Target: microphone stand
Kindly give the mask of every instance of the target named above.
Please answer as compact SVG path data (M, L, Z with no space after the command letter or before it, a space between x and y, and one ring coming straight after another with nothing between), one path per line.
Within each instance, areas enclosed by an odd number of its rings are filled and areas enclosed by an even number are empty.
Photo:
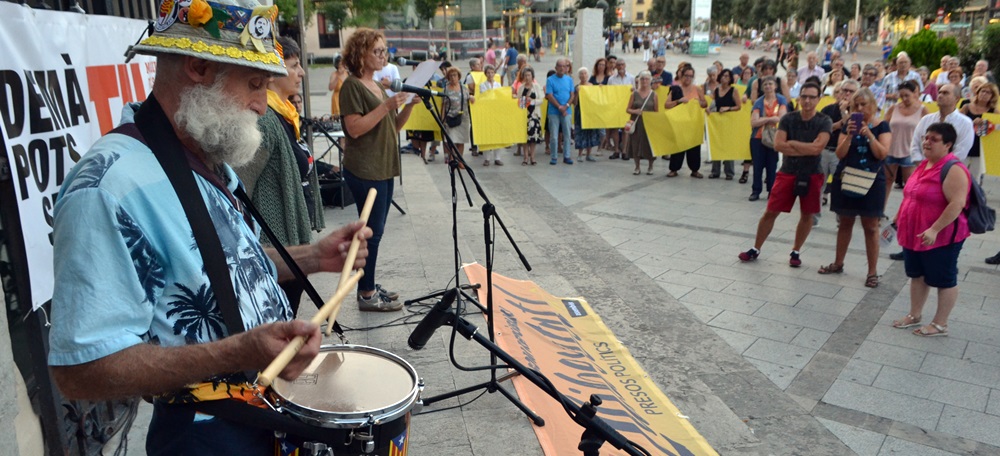
M456 305L460 310L463 297L478 307L486 315L490 344L494 339L494 330L492 280L493 265L491 228L490 223L491 219L496 221L517 253L523 265L530 272L531 267L503 223L471 168L460 154L454 153L449 165L452 196L452 231L455 266L455 278L459 296L456 300ZM465 292L462 286L458 284L461 270L458 241L457 220L457 196L456 173L461 182L471 208L472 200L459 169L460 165L465 169L483 202L484 233L486 257L487 287L487 302L486 307ZM497 375L497 355L491 351L489 370L491 374L489 381L440 395L423 399L423 403L427 405L473 391L483 389L490 393L499 392L518 408L538 426L544 426L544 420L532 411L510 392L500 385ZM458 151L438 113L431 106L430 97L421 96L422 101L440 128L447 150ZM502 380L507 380L511 376L504 376ZM404 302L410 304L419 300ZM421 299L438 295L433 294Z
M314 128L317 131L323 134L331 144L331 147L327 148L322 157L316 158L316 161L322 160L335 147L338 151L338 161L342 171L343 161L343 156L344 152L338 141L331 135L323 124L312 119L307 118L303 118L303 124L310 130ZM406 215L406 212L392 199L390 201L391 205L397 209L401 215ZM342 189L341 192L341 209L344 205L344 194ZM343 189L347 188L345 183Z
M482 335L477 327L459 315L449 310L449 316L445 323L453 326L457 332L467 339L477 342L491 353L491 357L500 359L562 405L570 417L584 429L578 448L586 456L599 456L600 448L606 442L632 456L649 456L648 451L630 441L600 418L596 416L598 407L603 401L595 394L590 396L590 401L584 403L582 407L563 394L547 379L540 373L522 364L495 344L491 339Z

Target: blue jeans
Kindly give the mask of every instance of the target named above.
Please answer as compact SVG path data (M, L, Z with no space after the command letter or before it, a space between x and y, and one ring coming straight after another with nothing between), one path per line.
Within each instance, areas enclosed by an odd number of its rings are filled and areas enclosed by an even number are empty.
M752 194L760 194L762 190L762 175L766 170L766 188L769 194L776 176L778 157L778 153L769 147L764 146L761 139L752 138L750 142L753 167Z
M560 130L563 134L564 152L564 160L571 160L571 130L572 116L571 111L567 111L566 116L549 114L547 120L550 136L550 148L551 160L557 160L559 155L558 142Z
M375 201L368 219L367 226L372 229L373 235L367 242L368 255L364 269L364 275L359 281L358 290L363 292L375 290L375 275L379 246L384 230L393 195L394 183L393 179L383 180L367 180L356 177L350 171L343 169L343 175L346 183L354 196L359 216L363 208L364 201L370 188L375 188L377 193Z

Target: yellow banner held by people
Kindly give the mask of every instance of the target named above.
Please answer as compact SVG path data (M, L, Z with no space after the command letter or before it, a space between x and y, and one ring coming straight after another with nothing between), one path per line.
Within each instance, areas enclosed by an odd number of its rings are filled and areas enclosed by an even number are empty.
M1000 131L996 130L981 138L982 157L984 161L984 165L985 173L994 176L1000 176ZM1000 114L985 113L982 118L996 125L1000 125Z
M544 375L555 387L577 405L589 400L590 394L598 394L603 401L598 413L605 423L654 455L686 455L709 456L718 454L659 388L583 298L562 298L553 296L531 281L518 281L493 273L495 336L497 344L520 362ZM562 405L525 378L517 375L512 381L522 402L545 419L545 426L533 427L545 456L578 456L577 444L583 429L566 414ZM486 270L479 264L468 264L463 269L471 283L486 283ZM601 455L621 454L605 444ZM478 290L481 301L486 298L486 286Z
M581 124L584 129L613 128L622 128L631 116L626 112L632 93L632 87L623 85L609 86L588 85L579 87L579 106L581 117Z
M440 129L433 117L422 102L415 104L407 121L403 126L403 129L409 131L430 131L435 132L436 138L440 133ZM441 97L435 97L434 105L441 106Z
M823 96L818 100L816 107L816 111L821 111L825 107L836 102L835 98L831 96Z
M688 150L703 143L705 127L705 111L695 99L658 113L647 112L642 115L644 124L651 147L654 156L670 155Z
M473 94L474 96L478 96L480 91L480 87L482 83L486 80L486 76L484 72L480 71L470 71L469 75L472 77L474 83Z
M473 136L477 144L492 145L501 145L525 143L527 139L527 111L518 107L518 101L511 96L511 87L502 87L480 94L470 106Z
M750 125L752 108L745 103L739 111L732 111L721 113L716 112L707 115L709 146L712 160L747 160L751 158L749 145L752 129Z

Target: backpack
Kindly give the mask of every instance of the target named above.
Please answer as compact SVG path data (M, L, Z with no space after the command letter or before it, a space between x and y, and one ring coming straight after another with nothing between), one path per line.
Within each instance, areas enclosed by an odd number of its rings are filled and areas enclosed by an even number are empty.
M967 217L968 225L970 232L977 234L982 234L989 231L993 231L995 226L996 216L995 210L988 206L985 194L978 182L970 176L971 186L968 201L968 208L963 210ZM943 165L940 176L942 183L950 170L954 164L959 162L959 160L950 160ZM957 233L957 218L956 221L956 228L955 233Z

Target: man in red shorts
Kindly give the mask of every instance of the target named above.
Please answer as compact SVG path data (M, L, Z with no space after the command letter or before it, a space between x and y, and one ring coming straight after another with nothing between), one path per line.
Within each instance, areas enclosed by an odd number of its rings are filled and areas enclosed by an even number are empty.
M812 215L820 212L820 196L824 175L820 167L820 155L831 134L832 120L825 114L815 111L821 92L820 87L814 83L806 83L801 87L799 99L800 111L790 112L781 118L775 140L775 150L783 154L782 166L777 173L768 201L767 207L758 225L754 247L738 255L742 262L755 261L759 255L761 247L771 232L775 221L780 212L790 212L798 196L801 212L789 261L791 267L800 267L799 252L812 228Z

